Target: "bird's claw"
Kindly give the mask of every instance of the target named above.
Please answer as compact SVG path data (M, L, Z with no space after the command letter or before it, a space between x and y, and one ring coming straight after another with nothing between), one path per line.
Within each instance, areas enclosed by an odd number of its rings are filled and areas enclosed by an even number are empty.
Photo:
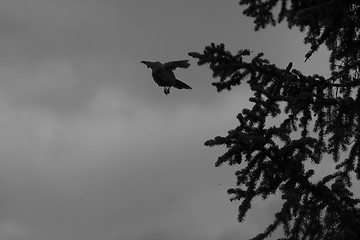
M170 92L170 87L166 88L167 87L164 87L164 91L165 95L168 95Z

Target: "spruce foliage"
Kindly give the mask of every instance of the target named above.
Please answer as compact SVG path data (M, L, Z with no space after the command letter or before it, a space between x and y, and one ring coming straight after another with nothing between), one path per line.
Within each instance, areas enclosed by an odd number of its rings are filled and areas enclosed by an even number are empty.
M289 28L296 27L307 33L304 42L311 47L305 55L305 61L315 53L321 45L325 45L331 53L329 63L332 77L328 78L315 74L311 76L305 75L292 67L292 63L285 69L276 66L264 57L262 53L252 56L252 51L244 49L234 54L226 50L224 44L211 44L205 47L204 52L190 52L190 56L197 59L199 65L209 64L211 70L216 81L212 83L218 91L229 90L245 81L250 85L253 95L249 100L253 103L252 109L244 109L237 116L239 124L235 129L229 130L226 136L219 136L205 142L206 146L224 145L227 150L214 164L218 167L225 163L242 167L235 173L238 187L227 190L232 199L240 202L238 220L243 221L255 197L267 198L271 195L280 194L284 202L281 209L275 214L273 223L253 240L265 239L279 227L283 227L285 239L360 239L360 200L350 191L354 181L360 180L360 0L241 0L240 5L244 7L243 13L247 16L254 18L255 30L286 21ZM312 169L306 170L305 163L314 165L335 160L336 170L317 181L313 180L317 173ZM269 119L278 119L279 125L269 126Z

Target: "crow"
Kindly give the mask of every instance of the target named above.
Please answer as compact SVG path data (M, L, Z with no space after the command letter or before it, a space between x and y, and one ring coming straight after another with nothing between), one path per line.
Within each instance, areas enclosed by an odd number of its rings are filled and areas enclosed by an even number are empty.
M166 95L170 93L170 87L174 87L178 89L192 89L190 86L181 81L177 79L176 78L173 72L176 68L188 68L190 65L189 60L181 60L179 61L171 61L163 64L159 62L141 61L141 63L145 64L147 67L152 69L152 76L154 80L159 86L164 87L164 92Z

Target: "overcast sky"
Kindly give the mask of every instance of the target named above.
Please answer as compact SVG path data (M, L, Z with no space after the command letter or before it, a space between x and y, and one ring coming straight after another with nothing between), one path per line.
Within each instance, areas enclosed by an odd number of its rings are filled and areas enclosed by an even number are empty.
M172 89L170 95L164 95L163 90L153 82L150 70L139 61L165 61L189 59L187 52L202 51L210 42L223 43L232 51L250 47L255 53L262 51L269 60L285 68L291 60L295 67L308 73L327 73L327 56L324 50L304 64L304 56L308 47L302 44L303 34L282 26L255 32L252 20L242 16L242 10L237 1L222 1L214 0L182 1L156 0L146 1L81 0L2 0L0 7L0 240L160 240L164 239L183 240L221 240L246 239L263 230L272 220L272 215L282 204L276 196L266 202L256 201L245 223L237 223L237 203L230 203L226 190L235 186L234 167L214 168L214 162L225 149L204 147L203 142L215 136L226 134L227 130L236 127L236 114L248 105L249 92L245 84L230 93L219 93L211 86L212 78L208 67L198 67L194 59L190 59L190 69L176 69L177 77L193 87L192 91Z

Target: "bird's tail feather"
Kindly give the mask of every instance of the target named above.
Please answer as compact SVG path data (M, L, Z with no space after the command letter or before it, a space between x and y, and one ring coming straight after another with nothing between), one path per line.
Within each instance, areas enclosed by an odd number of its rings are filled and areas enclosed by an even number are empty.
M178 89L192 89L190 86L179 80L176 80L173 86L174 87Z

